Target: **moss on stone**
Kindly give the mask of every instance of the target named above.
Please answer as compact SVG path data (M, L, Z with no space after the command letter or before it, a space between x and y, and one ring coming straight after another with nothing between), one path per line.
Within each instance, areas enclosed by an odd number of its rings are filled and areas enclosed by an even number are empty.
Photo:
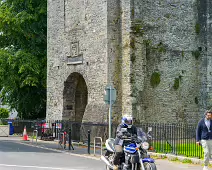
M172 15L168 13L163 16L169 19L171 16Z
M200 24L198 23L196 23L195 28L196 34L199 34L200 32Z
M135 77L133 73L130 73L130 82L131 84L135 83Z
M198 50L194 51L192 51L192 56L194 56L196 60L198 60L200 56L200 51Z
M151 86L154 88L158 86L160 82L160 73L156 72L155 72L153 73L152 73L150 81Z
M132 63L134 63L136 59L135 53L132 53L130 57L132 57L130 59Z
M144 35L144 31L143 26L144 25L142 21L138 19L134 20L132 23L132 28L131 26L132 33L136 34L134 35L143 36Z
M180 78L175 78L173 87L176 91L179 87L180 81Z
M120 19L120 16L119 16L113 20L113 24L115 25L115 24L119 23Z
M161 53L165 53L166 51L165 45L161 42L157 45L157 50Z
M145 40L143 40L143 41L146 46L150 46L152 43L153 42L149 39Z
M195 97L195 104L198 104L199 103L198 98L199 97Z
M136 9L132 8L131 13L132 17L133 16L135 15L135 10Z
M135 37L131 38L130 45L131 48L134 49L135 49L135 38L133 38Z
M121 87L121 78L120 80L121 73L121 69L122 65L121 60L117 57L116 57L114 65L115 67L113 78L113 80L115 84L118 89ZM116 49L118 52L119 55L121 51L121 47L118 45L117 44Z
M132 88L132 91L130 95L132 97L136 97L136 89L134 88Z
M181 53L182 57L186 56L185 55L183 50Z

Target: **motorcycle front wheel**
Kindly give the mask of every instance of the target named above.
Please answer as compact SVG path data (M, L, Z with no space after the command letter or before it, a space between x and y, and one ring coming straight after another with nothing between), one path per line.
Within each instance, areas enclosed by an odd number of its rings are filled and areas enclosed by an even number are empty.
M155 163L153 163L145 162L144 165L145 170L157 170ZM141 170L142 170L142 169L141 168Z
M106 170L114 170L110 168L109 168L106 164Z

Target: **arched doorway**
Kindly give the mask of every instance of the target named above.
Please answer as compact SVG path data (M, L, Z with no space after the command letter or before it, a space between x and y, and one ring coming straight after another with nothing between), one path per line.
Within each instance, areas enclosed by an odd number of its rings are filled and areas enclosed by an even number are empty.
M73 133L73 138L76 138L76 140L80 138L80 132L79 134L80 128L80 124L82 121L85 110L87 104L88 96L87 86L85 81L82 75L78 73L74 72L75 73L70 74L67 79L64 83L63 100L63 120L70 120L76 122L78 122L78 124L74 124L72 127L72 132L76 132L78 133Z

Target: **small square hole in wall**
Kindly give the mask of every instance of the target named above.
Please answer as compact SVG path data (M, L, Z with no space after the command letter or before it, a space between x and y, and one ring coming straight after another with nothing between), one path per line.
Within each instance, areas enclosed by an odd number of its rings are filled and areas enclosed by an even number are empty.
M198 47L198 50L201 51L202 51L202 47Z
M66 108L68 110L73 110L73 105L67 105Z

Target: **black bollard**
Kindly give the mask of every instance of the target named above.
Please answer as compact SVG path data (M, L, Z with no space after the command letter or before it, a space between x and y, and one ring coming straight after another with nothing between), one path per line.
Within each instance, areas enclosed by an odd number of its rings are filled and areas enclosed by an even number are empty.
M69 150L71 150L71 147L73 151L74 149L74 148L72 144L71 137L71 128L69 128Z
M90 154L90 130L88 130L88 154Z

